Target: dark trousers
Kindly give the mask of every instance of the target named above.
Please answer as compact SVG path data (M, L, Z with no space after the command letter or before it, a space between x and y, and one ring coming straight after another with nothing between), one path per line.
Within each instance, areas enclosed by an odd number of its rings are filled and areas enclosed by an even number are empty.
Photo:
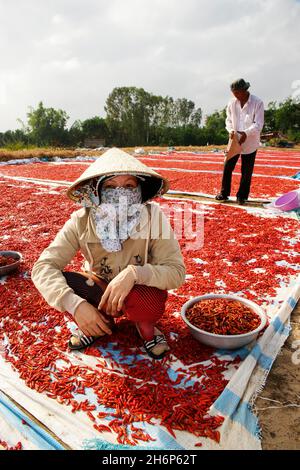
M167 291L158 289L154 287L141 285L136 284L127 297L125 301L125 312L128 318L137 324L144 340L150 341L154 337L154 328L155 324L163 314L165 309L165 303L167 299ZM64 271L63 274L69 287L71 287L76 294L86 300L97 309L100 302L104 289L95 283L92 287L87 284L87 278L80 273L76 272L68 272ZM107 317L112 321L112 317ZM104 315L104 312L100 312Z
M89 303L98 309L99 302L100 303L103 291L95 282L93 286L89 286L86 282L87 278L80 273L76 272L62 272L62 273L66 280L69 287L73 289L74 293L86 300Z
M252 177L254 167L255 159L257 151L250 154L242 154L241 157L242 162L241 169L241 177L239 189L236 195L237 198L247 200L250 192L251 179ZM240 155L236 155L227 161L224 165L222 183L221 194L225 197L229 197L231 189L232 174Z

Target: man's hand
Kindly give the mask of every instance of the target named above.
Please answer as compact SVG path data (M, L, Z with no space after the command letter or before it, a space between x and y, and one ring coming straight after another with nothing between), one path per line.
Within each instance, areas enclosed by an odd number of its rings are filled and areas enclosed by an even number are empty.
M241 144L244 143L247 138L247 134L244 132L242 132L238 131L238 132L241 136L239 140L240 145Z
M101 301L98 307L99 310L105 309L105 313L114 317L119 315L118 314L121 310L125 299L131 290L134 285L136 280L136 276L133 268L129 266L119 273L108 285L103 295L102 296Z
M102 336L106 334L111 334L112 332L108 325L109 320L104 317L97 309L86 301L80 304L75 311L74 318L78 326L83 333L88 336Z

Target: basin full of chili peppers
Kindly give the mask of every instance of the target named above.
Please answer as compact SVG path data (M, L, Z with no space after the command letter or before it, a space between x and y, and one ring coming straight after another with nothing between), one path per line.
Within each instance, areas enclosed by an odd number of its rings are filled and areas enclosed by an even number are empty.
M21 253L14 251L0 251L0 277L8 274L16 270L19 266L22 260L22 256Z
M261 307L257 305L253 302L237 296L221 294L209 294L207 295L195 297L184 304L181 311L181 315L188 327L192 335L199 341L209 346L219 349L236 349L244 346L255 340L262 329L266 326L267 318Z

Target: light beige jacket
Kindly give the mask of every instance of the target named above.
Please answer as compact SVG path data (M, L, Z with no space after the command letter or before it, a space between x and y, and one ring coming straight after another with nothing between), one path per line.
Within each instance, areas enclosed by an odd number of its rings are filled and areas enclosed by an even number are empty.
M62 272L80 249L86 261L84 269L98 274L109 282L120 272L128 266L133 266L138 284L142 284L168 290L179 287L185 281L185 268L180 248L168 221L157 203L146 202L142 214L140 222L136 229L124 243L121 252L106 252L96 234L96 229L88 207L74 212L59 232L54 240L42 253L32 269L32 279L36 287L49 305L62 312L67 311L73 314L78 306L83 300L68 286ZM95 176L105 174L99 170L99 162L96 166ZM143 175L154 173L146 165ZM139 169L136 174L141 173L140 166L143 165L139 162ZM78 187L75 183L71 186L74 188ZM80 176L80 183L85 180ZM68 195L72 194L68 189Z

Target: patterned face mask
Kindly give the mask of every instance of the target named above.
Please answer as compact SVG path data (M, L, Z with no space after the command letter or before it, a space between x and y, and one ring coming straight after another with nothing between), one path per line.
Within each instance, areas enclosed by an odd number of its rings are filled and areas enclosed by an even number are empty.
M73 192L76 199L83 207L90 208L93 219L96 227L96 232L100 240L103 247L109 252L122 250L122 243L129 237L131 232L139 222L142 209L143 209L141 188L139 184L137 188L110 188L101 190L101 203L98 193L99 184L104 178L99 179L93 178L80 186ZM137 176L138 179L144 180L144 178Z
M143 208L142 199L141 186L139 185L135 188L125 188L121 187L104 189L101 190L101 204L97 206L92 205L91 212L96 228L96 232L102 244L106 251L113 252L122 250L122 243L129 238L132 231L139 223L141 214Z

